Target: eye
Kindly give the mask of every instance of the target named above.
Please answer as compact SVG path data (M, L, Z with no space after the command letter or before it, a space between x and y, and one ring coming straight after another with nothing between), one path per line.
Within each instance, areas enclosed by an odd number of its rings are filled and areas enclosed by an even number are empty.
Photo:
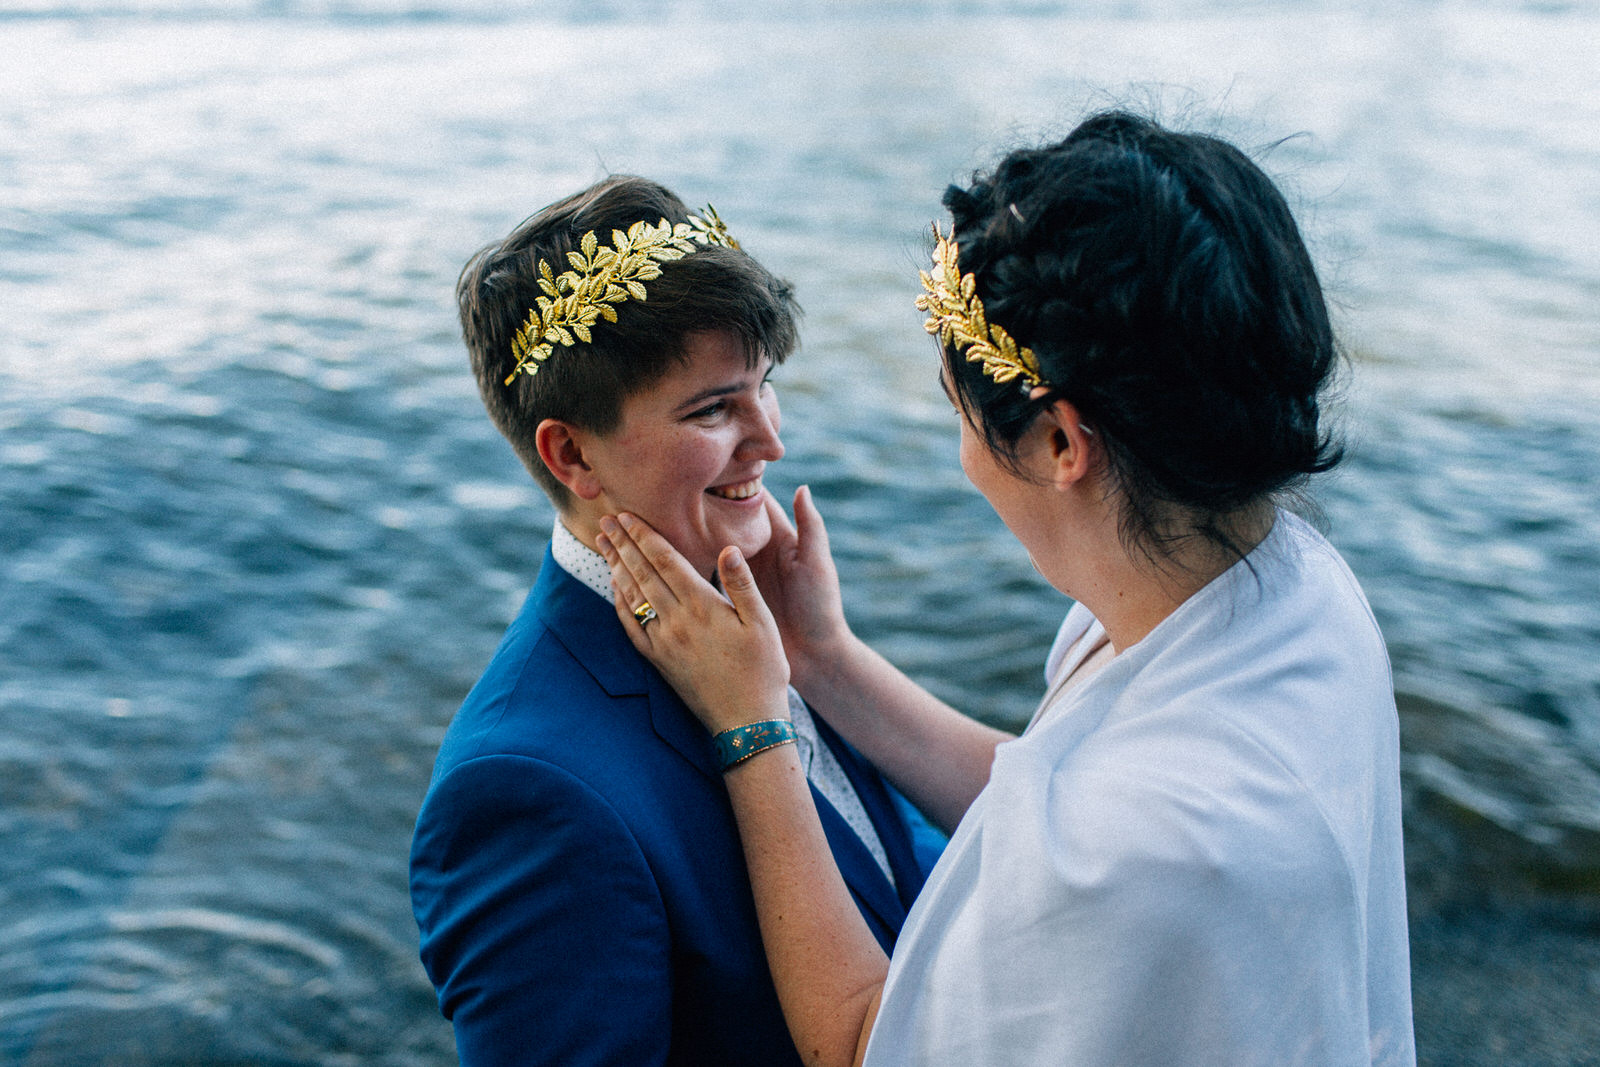
M691 412L687 417L691 419L702 419L713 418L723 413L727 407L727 401L719 399Z

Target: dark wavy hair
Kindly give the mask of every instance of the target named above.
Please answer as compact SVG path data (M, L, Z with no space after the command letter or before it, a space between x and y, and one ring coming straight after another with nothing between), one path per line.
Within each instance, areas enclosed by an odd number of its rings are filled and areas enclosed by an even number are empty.
M945 373L963 410L997 459L1019 474L1017 444L1042 409L1057 397L1069 400L1103 444L1114 485L1122 496L1121 533L1125 544L1164 557L1172 543L1195 532L1238 555L1220 520L1231 512L1290 491L1339 462L1343 450L1319 419L1319 397L1340 363L1322 289L1289 207L1269 178L1241 150L1213 136L1171 131L1137 115L1115 111L1093 115L1055 146L1012 152L989 175L975 175L971 188L949 187L943 201L952 213L962 273L973 272L987 315L1038 356L1049 394L1031 399L1013 383L1000 386L946 345ZM1184 530L1172 528L1174 511L1194 517Z
M663 266L660 277L648 283L648 301L629 300L617 308L617 322L601 321L592 330L592 342L557 348L535 374L520 374L508 385L504 382L516 363L511 344L539 295L539 261L549 261L558 274L566 269L568 253L578 250L584 234L594 230L605 244L614 229L626 231L634 222L685 222L691 213L677 196L656 181L617 174L544 208L517 226L508 236L479 250L464 267L456 291L463 334L481 397L491 418L535 479L559 508L570 502L570 493L548 470L538 455L534 434L543 419L554 418L602 435L616 429L625 398L654 386L671 367L685 358L687 338L697 332L728 331L739 339L752 368L764 357L781 364L797 347L797 307L791 287L742 250L710 245Z

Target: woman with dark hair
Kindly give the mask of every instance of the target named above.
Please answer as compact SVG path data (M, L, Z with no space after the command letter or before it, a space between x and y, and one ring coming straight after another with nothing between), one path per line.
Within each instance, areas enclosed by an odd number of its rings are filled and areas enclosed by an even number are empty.
M938 242L920 303L942 345L941 382L961 416L961 464L1054 587L1075 600L1046 663L1048 691L1027 730L1014 740L971 721L923 692L854 637L845 623L821 520L804 489L795 497L796 531L773 503L774 542L748 562L733 548L718 560L725 601L633 515L604 520L601 549L612 566L620 613L648 600L659 621L628 631L716 736L748 861L770 963L791 1030L806 1062L889 1064L1413 1064L1395 708L1385 645L1357 583L1332 546L1280 502L1340 457L1318 407L1338 359L1321 289L1289 209L1268 178L1231 144L1113 112L1091 118L1058 145L1010 154L992 174L946 194L954 225ZM889 959L875 946L833 874L785 731L784 685L789 680L952 837Z

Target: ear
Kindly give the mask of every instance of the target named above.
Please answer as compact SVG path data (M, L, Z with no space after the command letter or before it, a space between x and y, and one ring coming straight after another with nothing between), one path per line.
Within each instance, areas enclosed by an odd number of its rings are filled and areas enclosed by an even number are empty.
M1041 421L1047 431L1051 481L1058 488L1064 489L1083 482L1094 470L1094 451L1098 446L1096 434L1084 423L1076 406L1064 399L1057 399L1041 414Z
M535 430L535 442L539 457L555 477L579 499L594 500L602 491L600 479L585 457L585 446L590 436L580 429L560 420L544 419Z

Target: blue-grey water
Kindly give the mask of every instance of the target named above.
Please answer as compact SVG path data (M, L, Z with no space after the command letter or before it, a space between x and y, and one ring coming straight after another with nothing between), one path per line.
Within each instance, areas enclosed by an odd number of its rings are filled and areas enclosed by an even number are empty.
M1317 492L1330 532L1364 583L1388 638L1406 718L1406 780L1422 901L1490 876L1507 886L1600 887L1600 217L1600 16L1579 2L866 0L754 6L732 0L561 5L460 0L2 0L0 61L0 1064L445 1064L454 1050L418 964L404 881L409 830L443 728L533 579L552 513L480 412L456 333L450 290L466 256L539 206L612 170L645 173L720 211L749 249L796 283L806 309L804 351L778 373L789 455L769 476L780 493L809 482L830 521L853 622L889 656L956 704L1001 724L1023 722L1042 686L1037 671L1063 606L959 472L954 423L912 300L941 189L1012 145L1065 131L1086 106L1130 102L1267 147L1260 157L1291 193L1335 300L1351 359L1340 405L1351 457Z

